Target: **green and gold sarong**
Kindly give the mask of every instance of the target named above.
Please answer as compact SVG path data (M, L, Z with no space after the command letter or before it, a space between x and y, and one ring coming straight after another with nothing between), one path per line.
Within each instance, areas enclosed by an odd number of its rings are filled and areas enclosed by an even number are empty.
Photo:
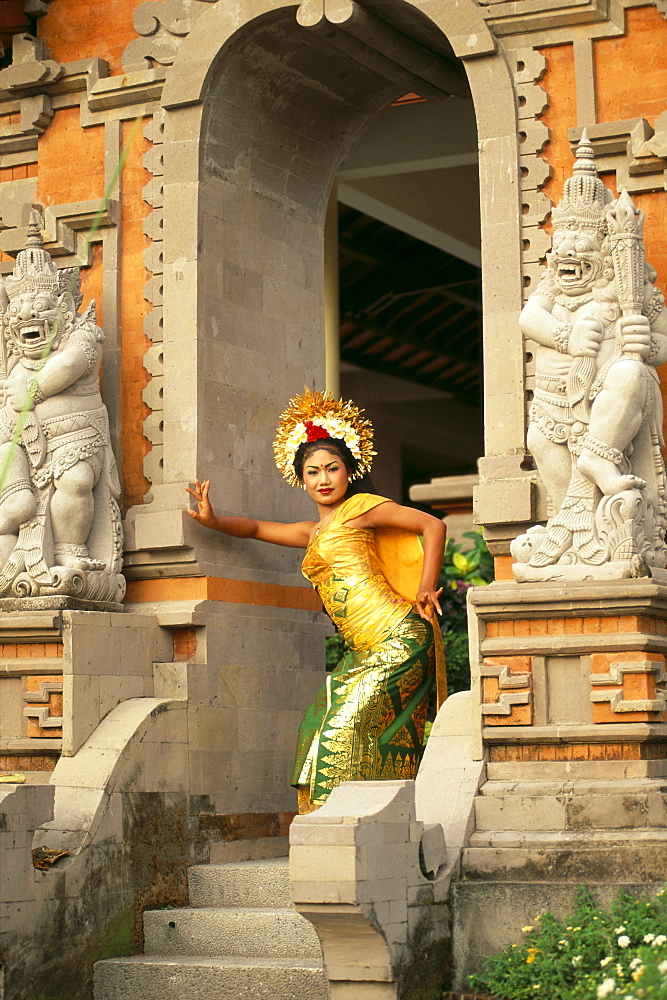
M358 529L345 523L386 500L370 494L359 494L348 499L312 540L304 557L303 572L318 590L325 607L349 648L307 711L300 728L292 785L309 788L312 804L321 806L337 783L350 780L414 779L423 751L423 739L429 696L434 680L433 628L416 613L413 602L400 594L416 590L421 563L421 552L416 535L384 529Z

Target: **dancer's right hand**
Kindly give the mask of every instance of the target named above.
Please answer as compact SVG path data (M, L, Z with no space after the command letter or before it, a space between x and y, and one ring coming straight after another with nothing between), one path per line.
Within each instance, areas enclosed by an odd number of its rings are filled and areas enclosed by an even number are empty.
M188 513L203 526L210 528L214 528L216 523L216 517L213 511L209 498L210 481L204 481L201 483L196 478L194 490L186 486L184 490L193 496L198 506L198 510L188 509Z

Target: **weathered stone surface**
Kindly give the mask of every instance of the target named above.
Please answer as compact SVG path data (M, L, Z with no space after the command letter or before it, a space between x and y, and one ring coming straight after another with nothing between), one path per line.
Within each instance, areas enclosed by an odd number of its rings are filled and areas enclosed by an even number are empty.
M96 965L95 1000L183 1000L184 996L192 1000L208 1000L213 996L220 1000L321 1000L327 1000L328 993L326 981L320 967L304 962L274 959L204 958L187 956L177 957L153 956L110 960Z
M321 957L320 944L312 925L291 908L234 907L230 908L206 907L151 911L144 915L145 954L215 956L220 954L264 958L306 958L319 961Z
M261 907L291 906L288 859L284 858L216 865L192 866L188 871L190 905L194 907L246 906Z

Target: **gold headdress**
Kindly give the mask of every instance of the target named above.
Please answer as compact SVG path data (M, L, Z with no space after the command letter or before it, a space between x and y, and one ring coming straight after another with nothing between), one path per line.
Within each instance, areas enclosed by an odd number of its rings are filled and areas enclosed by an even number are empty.
M301 486L293 464L297 450L302 443L331 438L343 441L357 462L357 467L352 475L353 479L359 478L370 471L373 455L373 431L371 423L362 417L362 411L350 401L336 400L329 391L322 393L305 388L303 393L292 398L281 415L273 447L277 467L290 485Z

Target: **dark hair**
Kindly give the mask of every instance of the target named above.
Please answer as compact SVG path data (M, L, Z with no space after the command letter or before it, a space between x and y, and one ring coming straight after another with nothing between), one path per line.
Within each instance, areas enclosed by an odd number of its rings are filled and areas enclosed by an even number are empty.
M330 438L323 438L310 442L305 442L300 445L296 452L293 465L297 477L303 481L303 469L309 455L320 448L324 449L338 456L345 466L349 474L353 475L358 467L358 463L343 440ZM376 493L373 481L368 473L352 481L349 485L346 495L350 496L360 493Z
M354 474L357 467L357 461L352 454L343 440L330 438L321 438L314 441L300 444L296 452L293 463L294 469L298 478L303 480L303 470L307 457L320 448L324 449L337 455L343 463L350 474Z

